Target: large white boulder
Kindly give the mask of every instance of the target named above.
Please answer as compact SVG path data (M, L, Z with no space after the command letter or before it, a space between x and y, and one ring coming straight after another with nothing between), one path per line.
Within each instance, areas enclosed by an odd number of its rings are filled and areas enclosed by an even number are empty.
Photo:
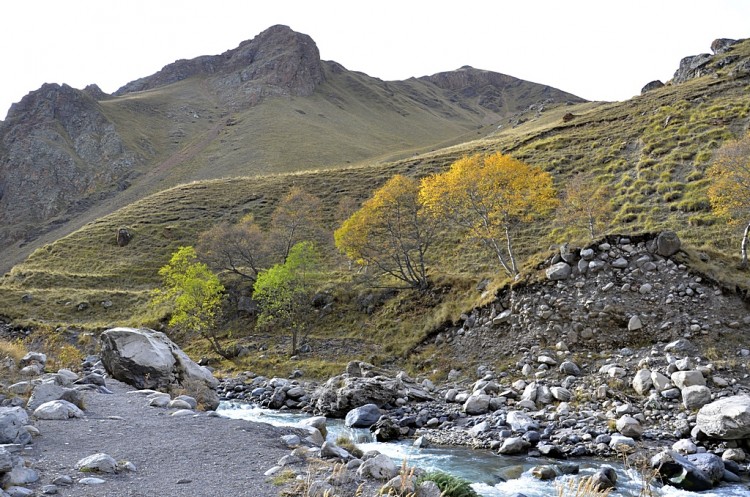
M703 406L697 413L696 425L702 432L711 437L726 440L750 438L750 395L740 395L723 398Z
M218 395L215 390L219 380L215 379L210 371L194 362L173 342L163 333L148 329L114 328L101 333L101 359L106 369L112 377L141 389L147 388L161 390L169 390L175 388L182 388L188 390L206 407L214 410L218 405Z

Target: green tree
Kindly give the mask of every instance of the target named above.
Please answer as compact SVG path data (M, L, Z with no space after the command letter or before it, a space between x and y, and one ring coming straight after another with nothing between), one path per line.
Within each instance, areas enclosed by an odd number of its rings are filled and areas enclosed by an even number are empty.
M717 152L707 174L711 182L707 192L712 209L717 215L725 218L730 225L745 224L740 246L741 263L740 267L745 269L748 265L748 236L750 232L750 134L739 140L725 143Z
M478 241L494 255L508 275L516 277L519 273L513 246L514 231L520 226L548 213L556 207L557 201L551 175L540 168L526 164L509 156L496 153L489 155L476 155L459 159L446 172L432 175L422 180L420 200L433 214L463 229L470 238Z
M297 354L300 337L304 337L311 327L313 315L312 300L317 280L317 270L320 258L314 244L308 240L296 244L291 248L285 262L260 272L254 286L253 298L259 303L260 312L258 318L258 325L290 330L292 336L291 355Z
M419 181L400 175L396 175L374 193L370 199L335 231L334 236L336 247L359 264L376 268L381 274L390 276L407 284L411 287L424 290L428 287L427 267L427 255L436 236L437 226L434 217L430 216L419 199Z
M169 325L184 331L197 333L209 342L214 351L223 356L227 355L220 345L215 326L221 306L224 289L216 275L211 272L207 265L199 261L193 246L181 247L172 256L168 264L158 270L163 282L163 288L155 290L153 296L154 305L167 304L173 306Z

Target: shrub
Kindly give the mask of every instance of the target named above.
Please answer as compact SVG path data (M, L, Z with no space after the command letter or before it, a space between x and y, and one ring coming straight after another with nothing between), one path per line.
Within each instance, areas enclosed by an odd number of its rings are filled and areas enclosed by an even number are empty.
M461 478L442 472L431 472L421 476L418 480L418 484L427 481L433 481L441 491L441 496L446 497L479 497L479 494L470 487L470 482Z

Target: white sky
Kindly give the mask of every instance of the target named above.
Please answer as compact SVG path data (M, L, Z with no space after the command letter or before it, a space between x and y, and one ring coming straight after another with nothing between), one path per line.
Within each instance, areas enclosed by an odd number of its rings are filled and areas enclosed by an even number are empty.
M46 82L66 83L78 89L95 82L106 92L113 92L127 82L151 74L177 59L222 53L275 24L284 24L315 39L322 57L387 81L426 75L470 65L557 87L591 100L623 100L639 93L642 86L653 79L670 80L682 57L707 52L714 38L750 38L750 0L474 0L452 1L265 0L261 2L246 0L0 0L0 119L4 117L10 105Z

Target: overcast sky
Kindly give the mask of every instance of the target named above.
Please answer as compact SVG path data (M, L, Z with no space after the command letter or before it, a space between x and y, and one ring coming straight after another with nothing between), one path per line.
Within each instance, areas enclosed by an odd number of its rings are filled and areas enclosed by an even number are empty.
M177 59L222 53L275 24L284 24L315 39L322 58L385 80L397 80L455 69L465 64L560 88L591 100L623 100L639 93L642 86L653 79L670 80L682 57L707 52L714 38L750 38L750 0L561 0L365 1L288 0L284 1L218 0L0 0L0 117L4 117L10 105L46 82L66 83L78 89L95 82L106 92L113 92L127 82L151 74Z

